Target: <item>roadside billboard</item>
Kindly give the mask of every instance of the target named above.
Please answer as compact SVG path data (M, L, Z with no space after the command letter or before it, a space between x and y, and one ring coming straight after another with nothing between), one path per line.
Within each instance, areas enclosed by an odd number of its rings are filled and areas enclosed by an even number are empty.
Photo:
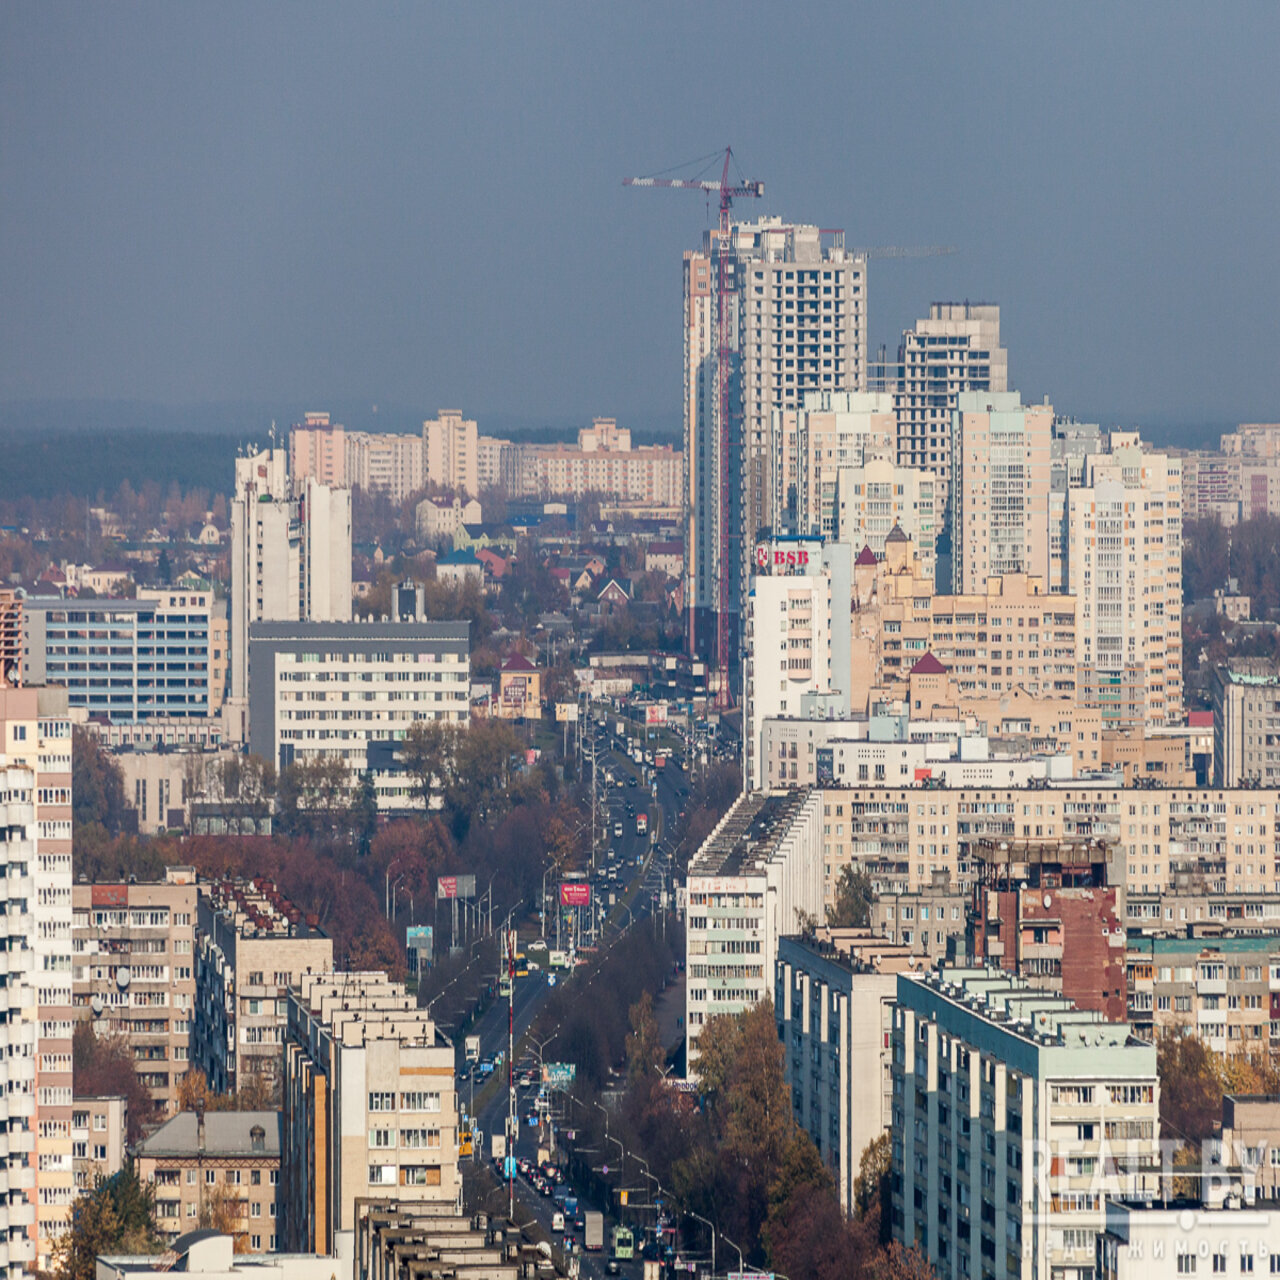
M572 1086L576 1078L576 1063L546 1063L542 1065L541 1080L543 1084L552 1089L567 1089Z
M562 906L570 906L574 907L589 906L591 901L591 886L585 882L565 882L560 885L560 902Z
M443 900L459 898L470 899L475 897L476 889L476 877L472 875L439 877L437 883L437 899Z

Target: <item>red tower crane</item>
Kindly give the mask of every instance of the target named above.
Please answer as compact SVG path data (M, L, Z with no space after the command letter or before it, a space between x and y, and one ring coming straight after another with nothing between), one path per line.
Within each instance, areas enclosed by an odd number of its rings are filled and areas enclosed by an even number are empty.
M722 241L717 259L717 391L720 442L718 467L720 568L717 578L718 597L716 663L719 678L717 700L719 706L726 707L733 702L729 679L729 614L730 584L737 581L736 565L731 573L729 476L730 424L730 362L728 300L729 289L727 255L732 201L736 198L761 198L764 193L764 181L743 179L731 184L729 177L732 149L726 146L720 181L655 177L626 178L622 181L625 186L691 190L717 194L719 198L719 236ZM690 599L686 604L690 611L690 651L694 657L694 604ZM686 547L686 560L690 558L690 548Z

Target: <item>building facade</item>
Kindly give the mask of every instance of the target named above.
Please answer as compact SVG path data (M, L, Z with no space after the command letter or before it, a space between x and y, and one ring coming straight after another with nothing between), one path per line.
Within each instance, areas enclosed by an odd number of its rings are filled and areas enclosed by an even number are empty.
M981 592L989 578L1022 573L1050 582L1050 465L1053 412L1050 405L1024 406L1017 392L993 393L963 392L958 396L954 420L952 507L952 590L958 594Z
M122 1096L92 1096L76 1095L73 1102L72 1135L74 1182L78 1193L91 1190L98 1179L110 1177L120 1171L126 1161L129 1118L127 1100Z
M139 1118L146 1124L170 1117L177 1111L177 1089L189 1066L196 1003L195 956L197 886L193 868L172 867L159 883L75 884L72 888L74 956L73 993L76 1019L91 1022L99 1034L125 1037L134 1057L137 1071L154 1102L154 1114Z
M819 920L822 907L822 874L821 793L814 791L798 791L778 795L748 794L739 797L691 861L687 880L686 971L686 1018L689 1072L696 1075L698 1037L708 1017L740 1013L773 994L779 941L783 936L800 932L807 920Z
M189 1232L209 1228L212 1221L233 1224L237 1251L253 1254L276 1253L284 1236L281 1161L283 1116L279 1110L199 1111L181 1111L141 1142L135 1155L138 1178L154 1190L156 1231L170 1243Z
M1254 785L1272 787L1280 784L1280 672L1273 663L1260 659L1238 659L1215 669L1213 678L1214 784L1218 786Z
M220 881L201 886L198 904L198 935L195 1000L197 1013L192 1039L192 1063L203 1071L211 1089L230 1094L254 1080L268 1097L279 1091L286 1016L284 1005L288 989L308 974L332 971L333 941L318 929L317 923L281 896L269 880Z
M1096 1239L1104 1227L1106 1196L1155 1195L1159 1180L1158 1112L1159 1090L1154 1047L1136 1040L1125 1023L1113 1023L996 970L945 968L928 975L899 974L892 1040L891 1225L894 1240L920 1248L940 1280L986 1275L998 1280L1093 1280Z
M701 651L714 647L712 618L721 608L721 579L726 581L731 634L735 638L748 587L751 549L758 531L767 523L773 489L770 435L774 410L799 410L809 392L864 391L866 374L866 258L845 249L843 232L824 238L818 227L786 224L779 217L732 224L726 236L708 231L700 251L684 254L684 426L686 537L686 607L693 611L691 642ZM720 387L720 369L728 370L728 385ZM726 315L718 315L723 297Z
M431 721L465 726L470 716L469 624L408 622L328 624L327 623L256 623L251 631L250 749L282 769L292 764L334 759L345 764L351 783L372 770L378 806L384 810L414 808L415 783L389 761L380 764L379 749L391 754L415 721Z
M307 976L289 993L284 1088L284 1145L286 1246L299 1251L333 1253L338 1240L354 1230L357 1198L376 1197L449 1206L460 1206L461 1182L458 1167L458 1120L453 1047L438 1033L428 1011L382 973L335 973Z

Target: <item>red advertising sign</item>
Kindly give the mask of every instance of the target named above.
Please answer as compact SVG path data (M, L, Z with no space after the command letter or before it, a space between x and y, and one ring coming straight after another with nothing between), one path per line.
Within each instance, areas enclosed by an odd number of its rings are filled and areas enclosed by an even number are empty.
M560 905L577 907L590 905L591 897L591 889L589 884L584 882L567 882L560 885Z
M452 899L458 897L457 877L451 876L447 877L439 877L437 887L437 899Z

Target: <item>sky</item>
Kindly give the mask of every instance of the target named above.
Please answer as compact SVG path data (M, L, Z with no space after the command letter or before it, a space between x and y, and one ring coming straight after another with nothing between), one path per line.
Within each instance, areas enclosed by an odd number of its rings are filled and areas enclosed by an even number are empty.
M1086 421L1182 427L1280 419L1280 235L1279 7L1271 3L976 4L532 3L91 3L6 0L0 25L0 402L128 402L140 405L278 404L285 413L342 404L348 427L377 429L379 416L452 407L491 421L576 423L608 414L631 426L679 425L681 256L715 220L715 207L697 193L624 189L624 176L651 174L732 144L742 175L766 181L766 197L741 209L844 229L850 245L955 245L954 256L870 264L870 342L894 350L902 332L936 300L998 301L1013 388Z

